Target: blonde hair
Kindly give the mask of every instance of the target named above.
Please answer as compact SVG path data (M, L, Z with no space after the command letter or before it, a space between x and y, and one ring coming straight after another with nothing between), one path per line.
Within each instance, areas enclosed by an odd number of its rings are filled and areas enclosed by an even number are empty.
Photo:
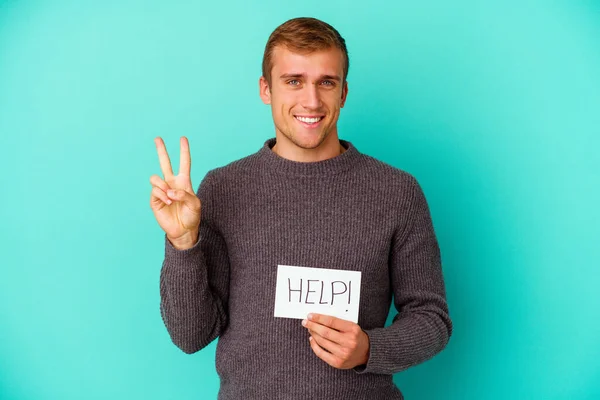
M299 17L287 21L279 26L273 31L268 40L264 52L262 66L262 75L271 86L271 73L273 66L273 52L276 46L284 46L290 50L298 53L305 54L320 50L325 50L331 48L337 48L342 51L344 60L343 73L343 83L345 83L348 74L349 66L349 59L345 41L336 29L324 22L315 18L305 17Z

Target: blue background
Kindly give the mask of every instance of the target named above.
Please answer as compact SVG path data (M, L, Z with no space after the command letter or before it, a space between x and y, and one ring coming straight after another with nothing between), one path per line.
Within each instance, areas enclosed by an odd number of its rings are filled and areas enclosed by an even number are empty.
M333 24L346 39L350 52L349 95L339 123L340 137L354 143L359 150L412 173L422 185L429 202L442 253L450 310L456 329L447 348L435 358L394 376L407 399L600 399L599 224L600 184L600 3L596 1L395 1L212 2L127 0L100 2L0 0L0 148L1 154L0 399L215 399L219 384L214 365L215 342L199 353L187 356L172 344L159 315L159 274L164 250L162 233L149 208L151 174L161 174L152 138L163 136L174 165L178 165L180 135L189 137L192 154L192 182L195 188L208 170L257 151L274 132L270 111L258 98L258 81L264 45L273 28L290 18L311 15Z

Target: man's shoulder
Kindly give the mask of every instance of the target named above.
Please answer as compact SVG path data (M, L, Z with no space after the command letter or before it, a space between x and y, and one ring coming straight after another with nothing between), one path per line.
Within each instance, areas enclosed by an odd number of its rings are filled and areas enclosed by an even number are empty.
M232 179L234 180L238 178L242 175L246 175L254 169L257 155L256 152L239 159L232 161L224 165L210 169L207 173L206 176L216 180L228 180Z
M362 160L361 165L362 166L361 171L365 174L372 177L373 180L385 184L399 184L404 185L408 183L415 185L417 182L416 177L407 171L369 155L362 153L360 156Z
M362 154L363 161L361 164L362 175L357 179L362 182L363 188L368 187L371 196L377 196L378 199L386 199L390 202L381 201L381 206L388 206L391 204L403 204L407 201L412 201L424 195L422 187L420 183L414 175L405 170L371 156Z

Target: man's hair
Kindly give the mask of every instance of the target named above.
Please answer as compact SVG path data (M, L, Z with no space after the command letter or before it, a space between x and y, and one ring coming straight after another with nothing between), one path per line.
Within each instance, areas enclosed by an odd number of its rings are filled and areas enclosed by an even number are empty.
M273 66L273 52L276 46L284 46L291 51L303 54L308 54L316 51L337 48L342 51L344 60L343 75L343 83L345 83L348 74L349 64L349 59L345 41L341 36L337 30L330 25L318 19L306 17L301 17L288 20L275 29L270 36L267 42L264 53L262 65L262 73L270 87L271 83L271 73Z

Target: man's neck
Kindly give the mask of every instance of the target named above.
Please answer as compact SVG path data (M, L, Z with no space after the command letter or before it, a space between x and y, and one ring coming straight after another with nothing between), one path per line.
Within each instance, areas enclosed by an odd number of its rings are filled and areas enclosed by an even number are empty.
M338 156L344 153L346 150L341 144L336 134L330 136L319 147L312 149L304 149L290 142L287 138L281 139L277 138L277 143L270 149L275 153L281 157L294 161L305 162L314 162L321 161Z

